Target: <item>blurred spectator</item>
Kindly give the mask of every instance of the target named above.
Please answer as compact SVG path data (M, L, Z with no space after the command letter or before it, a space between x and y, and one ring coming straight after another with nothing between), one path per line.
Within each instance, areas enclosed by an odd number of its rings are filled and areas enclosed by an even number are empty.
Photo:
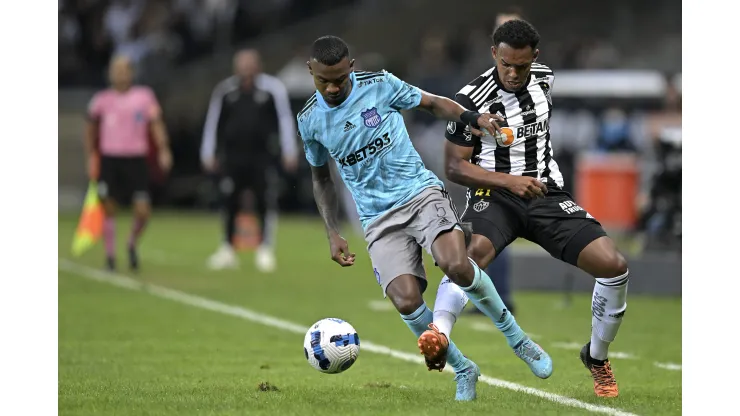
M418 58L409 60L409 67L407 73L407 77L410 83L428 92L447 97L454 96L457 87L462 81L457 68L449 55L449 41L446 35L435 29L422 36ZM412 119L417 123L431 124L437 121L435 117L424 112L414 112Z
M646 248L660 247L665 248L675 242L679 241L682 234L681 229L682 173L682 128L681 95L673 84L668 83L662 110L648 116L647 123L647 133L650 144L654 151L654 161L657 167L655 174L651 176L649 196L642 201L642 213L639 224L639 229L645 232L647 237Z
M618 107L610 107L604 113L601 119L599 137L597 141L597 146L599 150L607 152L618 151L634 151L635 147L630 136L630 127L628 118L624 110Z
M277 78L262 72L260 56L256 50L249 49L237 52L234 57L234 76L228 77L217 85L213 92L204 129L201 153L201 160L206 171L219 175L219 189L222 193L225 211L223 245L208 259L208 266L214 270L239 267L234 247L238 216L245 208L242 201L250 198L253 202L252 211L256 214L260 227L261 242L257 250L255 262L258 269L263 272L273 272L276 267L274 248L277 217L277 176L275 170L275 157L279 152L284 170L291 173L296 170L298 158L297 139L294 116L290 108L287 90ZM275 136L279 137L279 146L275 141Z

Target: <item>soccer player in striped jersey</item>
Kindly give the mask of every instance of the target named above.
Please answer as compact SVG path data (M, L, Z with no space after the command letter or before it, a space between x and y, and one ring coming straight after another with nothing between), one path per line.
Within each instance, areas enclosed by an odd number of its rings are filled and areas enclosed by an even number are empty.
M551 93L555 78L552 70L537 62L539 34L529 22L517 19L505 23L496 29L493 35L492 55L497 64L457 92L456 101L471 111L495 114L496 134L478 138L470 134L470 128L464 123L452 122L447 125L445 154L446 174L449 180L469 187L463 221L472 223L474 234L467 253L482 268L489 264L496 255L519 236L537 243L554 257L586 271L596 279L593 295L591 340L581 349L580 358L592 374L596 396L613 397L618 396L618 387L608 359L608 347L615 338L626 308L626 298L629 275L627 263L598 221L573 201L571 195L563 189L563 178L553 157L548 124L552 108Z
M354 265L355 254L350 252L346 240L339 234L337 196L328 165L333 158L344 182L352 194L362 223L375 275L384 295L388 296L404 322L418 339L417 343L429 369L442 370L448 360L456 374L456 400L474 400L475 388L480 372L476 364L464 356L447 335L437 330L432 312L424 302L422 295L427 285L421 249L428 251L442 270L461 288L479 309L496 322L514 348L514 352L537 373L551 373L551 362L546 353L526 336L511 315L507 315L502 302L489 278L467 257L465 232L442 182L424 164L411 142L400 110L422 109L442 119L462 122L477 129L472 133L481 134L479 128L493 130L492 115L469 112L452 100L427 93L386 72L354 72L346 43L337 37L325 36L314 41L308 67L317 89L297 116L299 131L312 172L314 197L325 223L332 259L343 267Z

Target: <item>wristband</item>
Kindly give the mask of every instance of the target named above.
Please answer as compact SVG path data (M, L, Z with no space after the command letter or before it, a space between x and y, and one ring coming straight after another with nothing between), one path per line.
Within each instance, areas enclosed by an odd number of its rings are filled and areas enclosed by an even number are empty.
M464 111L460 116L461 121L475 128L479 128L477 121L481 114L477 112L473 111Z

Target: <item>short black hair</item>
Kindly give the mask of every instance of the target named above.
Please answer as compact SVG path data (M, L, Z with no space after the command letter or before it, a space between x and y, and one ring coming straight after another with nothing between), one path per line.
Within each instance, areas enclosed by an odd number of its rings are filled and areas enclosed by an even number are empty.
M515 19L507 22L496 28L492 36L494 47L504 43L516 49L521 49L530 46L533 50L537 48L540 40L540 36L536 29L527 21L519 19Z
M328 35L326 36L322 36L315 40L312 46L311 57L322 64L329 66L335 65L345 58L349 56L349 48L345 41L340 38L335 36Z

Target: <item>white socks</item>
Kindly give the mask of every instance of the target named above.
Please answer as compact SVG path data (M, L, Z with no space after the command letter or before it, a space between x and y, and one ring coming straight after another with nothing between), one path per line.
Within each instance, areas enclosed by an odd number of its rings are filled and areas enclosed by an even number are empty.
M602 361L607 359L609 344L614 341L623 317L626 307L626 299L629 277L629 271L623 275L612 278L597 278L592 296L592 330L590 352L592 358Z
M434 307L433 321L440 331L446 335L449 339L453 327L457 318L462 312L468 301L467 295L459 286L452 282L449 278L445 276L440 283L438 288L437 295Z

